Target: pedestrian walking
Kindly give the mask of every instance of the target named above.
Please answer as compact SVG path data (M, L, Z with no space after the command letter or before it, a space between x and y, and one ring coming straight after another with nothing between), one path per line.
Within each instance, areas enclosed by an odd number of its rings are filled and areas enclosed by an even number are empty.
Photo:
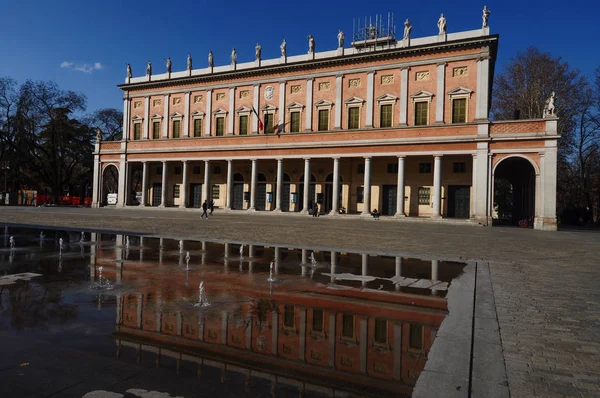
M308 207L308 211L309 215L314 215L314 204L313 200L309 200Z
M318 217L319 211L319 206L317 202L314 203L313 213L313 217Z
M212 215L214 211L214 200L211 200L210 207L210 215Z
M207 214L208 206L207 201L205 200L202 205L203 213L202 212L201 218L204 218L206 216L207 219L208 217L208 212Z

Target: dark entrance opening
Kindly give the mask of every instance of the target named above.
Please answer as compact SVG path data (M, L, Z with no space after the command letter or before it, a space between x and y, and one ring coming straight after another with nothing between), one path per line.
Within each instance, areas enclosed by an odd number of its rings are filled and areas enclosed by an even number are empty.
M152 194L152 206L156 207L160 206L162 198L162 184L160 183L153 183Z
M388 216L395 215L397 206L397 185L383 185L382 190L382 203L381 214Z
M256 197L256 201L255 206L256 210L266 210L266 185L267 181L266 177L263 173L259 173L257 176Z
M447 216L450 218L459 218L466 219L470 217L470 186L448 186L448 201Z
M535 171L530 162L522 158L509 158L501 161L496 168L494 174L494 208L496 215L494 222L498 224L518 225L521 220L532 220L535 215Z
M244 189L244 179L243 175L239 173L235 173L233 177L232 198L231 205L232 209L236 209L240 210L243 209Z
M189 207L196 208L200 208L202 205L202 184L200 183L192 183L191 185L190 183L189 203Z
M300 179L301 183L298 186L298 206L296 207L296 211L299 212L304 208L304 175L301 175ZM315 193L316 191L316 177L311 174L311 181L308 200L310 204L311 200L314 204L316 197Z
M325 191L323 207L320 211L327 213L331 211L333 207L333 173L330 173L326 178ZM340 185L339 183L338 209L342 208L341 207L342 199L342 182L343 180L340 174L339 179Z
M290 200L291 186L290 184L291 180L290 176L286 173L284 173L283 176L283 181L281 193L281 202L280 207L282 211L289 212L290 208Z

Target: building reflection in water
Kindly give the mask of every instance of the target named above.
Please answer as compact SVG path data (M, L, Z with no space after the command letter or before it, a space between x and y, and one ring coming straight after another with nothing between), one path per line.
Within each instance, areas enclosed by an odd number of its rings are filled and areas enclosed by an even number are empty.
M206 366L220 369L223 382L230 371L243 375L250 390L255 378L271 381L273 390L279 382L297 387L301 395L308 390L331 395L338 391L384 395L409 395L425 363L438 329L448 311L445 294L451 281L462 272L465 264L379 256L362 253L314 252L318 267L311 266L309 249L249 245L245 255L240 259L240 243L185 242L185 250L191 252L190 272L183 272L177 240L130 237L129 260L124 260L123 236L117 238L114 245L99 245L90 253L91 279L97 274L97 267L103 265L105 276L134 289L117 295L115 338L118 357L124 348L135 350L138 361L143 357L152 356L159 367L162 358L175 358L177 371L182 363L194 364L200 376ZM191 305L198 296L197 287L202 279L213 306L200 310ZM266 281L271 260L282 284L272 285ZM92 234L93 242L115 237Z

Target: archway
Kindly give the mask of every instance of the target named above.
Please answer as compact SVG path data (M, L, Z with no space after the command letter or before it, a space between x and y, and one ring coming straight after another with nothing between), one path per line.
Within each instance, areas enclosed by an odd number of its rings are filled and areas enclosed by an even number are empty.
M323 208L322 211L327 213L331 211L333 206L332 207L333 201L333 173L331 173L326 177L324 189L325 189ZM342 185L343 179L341 175L339 177L339 182L338 209L342 208Z
M494 198L493 202L494 218L494 223L508 225L518 225L521 220L530 220L532 223L535 216L535 200L536 170L529 160L521 157L511 157L501 160L495 168L494 175Z
M231 204L232 209L243 209L244 197L244 176L240 173L235 173L233 176L232 199Z
M115 205L117 204L119 176L119 169L113 164L106 166L103 172L102 197L101 195L102 200L101 201L103 205Z

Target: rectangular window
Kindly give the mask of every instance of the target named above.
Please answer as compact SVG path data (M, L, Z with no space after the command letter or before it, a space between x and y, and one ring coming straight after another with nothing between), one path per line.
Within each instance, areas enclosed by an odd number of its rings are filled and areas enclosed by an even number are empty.
M378 344L387 344L387 321L388 320L376 318L378 319L375 319L374 336L374 342Z
M354 316L349 314L343 314L342 317L342 337L351 338L355 337L354 336Z
M423 329L422 325L410 324L409 329L409 349L416 350L423 350Z
M180 133L181 121L179 120L174 120L173 123L173 138L180 138Z
M318 113L318 131L328 131L329 129L329 110L319 110Z
M192 170L193 174L200 174L201 170L200 166L194 166Z
M202 125L203 119L197 118L198 119L194 119L194 129L193 136L196 137L201 137L202 133Z
M239 135L247 135L248 133L248 122L249 116L247 115L243 115L239 116Z
M398 163L390 163L392 164L388 164L387 170L388 168L388 173L395 174L399 173L398 172Z
M179 184L175 184L173 187L173 198L176 199L180 197L180 186Z
M313 332L323 332L324 316L324 314L322 309L313 309L312 328Z
M265 114L264 115L264 128L265 134L272 134L273 132L273 128L274 114L271 114L267 113Z
M141 123L135 123L134 126L134 140L140 140L141 138Z
M212 185L212 198L218 200L220 197L220 186L215 184L216 185Z
M291 112L290 115L290 132L300 132L300 112Z
M360 186L358 187L357 188L357 203L363 203L364 191L364 187Z
M466 163L464 162L454 162L453 165L453 172L456 173L465 173L466 171Z
M422 187L418 188L418 204L421 205L430 205L430 188L429 188Z
M431 163L419 163L419 173L424 174L426 174L431 173Z
M416 102L415 105L415 125L418 126L424 125L428 125L428 107L429 103L427 101L424 101L420 102Z
M452 100L452 123L466 123L466 108L467 98L462 98L460 99L456 99Z
M381 105L380 108L380 127L391 127L392 125L392 106L391 104L387 104L385 105Z
M224 134L225 118L223 117L217 117L216 120L216 131L215 129L216 134L214 135L219 136L223 136Z
M358 129L359 127L359 114L360 108L358 107L352 107L348 108L348 129Z
M152 138L155 139L159 139L160 137L160 129L161 125L160 121L156 121L152 123L154 124L153 125Z
M295 323L294 320L294 313L295 315L294 306L292 305L284 305L284 327L289 328L294 328Z
M176 166L174 170L175 170L175 175L181 175L182 171L182 167L178 166Z

